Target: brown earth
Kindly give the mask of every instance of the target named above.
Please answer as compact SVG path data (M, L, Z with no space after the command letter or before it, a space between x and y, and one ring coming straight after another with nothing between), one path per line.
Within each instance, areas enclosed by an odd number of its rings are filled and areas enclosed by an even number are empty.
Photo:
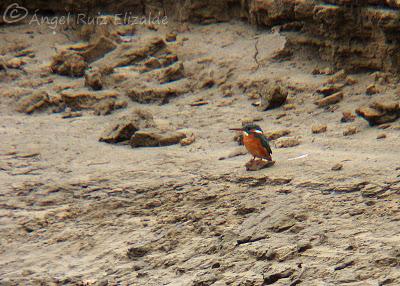
M132 38L123 27L114 27L106 36L113 44L97 59L89 63L96 72L96 83L101 82L102 90L93 90L82 73L61 75L51 69L55 57L65 50L75 54L76 64L88 73L85 56L95 41L80 41L79 31L58 29L56 33L46 26L18 25L0 27L0 115L1 119L0 132L0 285L359 285L399 285L400 281L400 187L398 82L394 75L365 71L349 75L347 71L333 69L342 63L353 64L344 57L326 63L309 50L305 52L290 45L293 34L298 39L302 34L257 29L244 22L233 22L204 25L171 22L168 26L152 27L136 26ZM271 140L275 165L259 171L247 172L245 165L250 158L232 138L236 135L227 129L253 121L260 125ZM138 130L146 131L150 126L162 134L186 133L189 140L170 146L142 148L131 148L128 138ZM277 81L287 97L283 105L263 111L261 100L272 92L265 87ZM366 108L383 121L373 128L361 117L353 117L357 109ZM287 21L277 16L268 20L261 8L252 6L259 26L263 18L267 26ZM368 43L378 43L371 33L364 52L358 55L357 62L366 63L365 55L382 59L379 48L372 54ZM110 140L111 144L99 141L107 130L123 133ZM337 25L319 26L328 31L323 35L329 39ZM196 9L217 17L222 6L215 11ZM313 126L326 126L326 131L313 133ZM164 41L165 37L173 33L177 34L176 41ZM368 96L367 90L372 84L378 92ZM292 5L285 5L285 15L291 16ZM384 9L381 5L359 9ZM317 54L327 53L331 47L326 47ZM258 1L254 3L276 3L276 1ZM299 4L320 1L294 1ZM60 62L69 70L69 62ZM226 15L237 9L237 3Z

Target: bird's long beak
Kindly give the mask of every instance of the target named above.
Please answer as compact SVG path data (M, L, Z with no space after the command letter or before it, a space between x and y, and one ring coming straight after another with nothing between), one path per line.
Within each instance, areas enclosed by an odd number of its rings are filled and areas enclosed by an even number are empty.
M243 128L231 128L228 130L237 131L243 131Z

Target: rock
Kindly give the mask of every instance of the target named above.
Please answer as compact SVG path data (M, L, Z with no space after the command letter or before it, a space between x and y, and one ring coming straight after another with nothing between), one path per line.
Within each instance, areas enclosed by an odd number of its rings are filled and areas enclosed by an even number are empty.
M353 122L355 119L357 117L350 112L343 112L342 115L341 121L342 123Z
M149 70L151 70L156 69L161 67L162 65L159 59L158 59L154 57L150 57L149 59L144 62L144 66Z
M382 100L380 101L375 101L372 103L370 105L371 108L378 110L382 112L394 113L400 111L400 107L399 103L394 101L388 100Z
M199 106L208 105L209 103L208 101L198 100L200 101L196 101L192 103L190 103L190 106L194 107Z
M67 50L64 50L54 56L50 67L53 72L62 75L74 77L79 77L83 76L88 65L83 56L82 56L75 52Z
M370 124L371 125L377 125L379 120L383 117L384 114L381 112L377 110L370 107L361 107L356 110L356 112L357 114L367 120Z
M188 146L194 143L195 141L195 135L193 132L190 136L186 135L187 137L182 139L180 142L180 145L183 146Z
M348 76L346 71L344 70L340 70L331 77L328 81L328 83L333 84L340 82L345 81L347 77Z
M344 136L348 136L353 135L359 132L358 128L353 126L351 126L347 128L343 133Z
M339 163L335 165L330 169L333 171L338 171L343 169L343 165Z
M358 81L354 78L350 76L347 76L346 79L346 84L351 85L357 84Z
M373 84L372 84L368 86L366 90L366 94L369 95L373 95L379 93L379 91L375 85Z
M281 137L283 138L279 138L275 143L277 148L287 148L294 147L300 145L300 140L294 137Z
M287 111L296 109L296 105L294 104L286 104L284 105L283 106L283 110Z
M257 116L253 117L248 117L242 118L241 122L243 127L248 124L254 123L260 121L264 120L262 119L264 118L260 116Z
M291 131L286 129L282 130L278 130L266 132L265 135L267 138L267 139L272 141L280 138L286 136L290 135Z
M323 124L319 125L312 126L312 133L314 134L325 133L327 130L327 125Z
M175 42L177 38L177 34L175 33L168 33L165 38L167 42Z
M130 140L134 133L142 128L154 127L153 116L149 113L145 111L141 110L136 110L133 114L129 115L125 115L118 119L116 123L111 126L106 130L104 132L99 141L108 143L113 144L121 142Z
M13 58L9 60L6 62L6 66L9 68L18 69L25 63L19 58Z
M167 131L164 132L154 128L149 128L137 131L136 131L132 137L131 136L130 144L132 148L143 147L154 147L167 146L177 144L179 144L181 140L187 136L184 134L179 132Z
M165 68L160 70L157 76L160 83L162 84L178 80L184 78L184 67L182 62L177 62Z
M276 82L270 82L261 88L260 93L261 102L259 108L263 111L270 109L276 108L282 106L286 101L288 95L288 91L287 88L283 87L281 83L278 81L274 81Z
M362 117L369 122L370 126L373 126L392 122L396 120L400 117L400 108L398 102L389 101L385 101L376 101L368 106L359 107L356 111L357 114Z
M112 98L102 100L93 106L94 114L97 115L102 115L102 116L111 114L114 111L120 109L126 108L129 104L124 100L120 100Z
M361 191L361 195L364 197L371 198L376 197L382 194L386 191L385 189L377 185L371 184L367 184Z
M321 69L319 68L315 68L312 72L313 75L332 75L336 72L331 68L329 67Z
M107 71L120 67L134 66L144 66L144 62L148 60L152 57L157 57L160 61L162 66L170 65L173 62L177 61L177 56L167 49L167 46L163 39L159 37L147 37L131 43L120 44L116 49L112 51L94 63L92 64L98 67L103 74Z
M98 104L105 101L109 102L111 100L115 102L120 95L118 92L109 90L110 91L103 91L97 92L82 90L67 90L62 92L61 93L61 98L65 105L69 107L74 111L78 110L91 109L95 109Z
M249 171L257 171L266 168L268 168L274 165L275 161L256 160L250 160L250 161L246 163L246 170Z
M236 207L236 209L235 214L238 215L244 216L245 215L256 212L257 210L257 208L256 207L240 205Z
M315 102L315 104L319 106L320 107L325 107L329 105L335 104L339 102L343 99L344 95L343 92L338 92L334 94L326 97Z
M391 127L391 124L381 124L383 125L379 125L378 128L379 129L387 129Z
M127 252L127 257L132 260L134 260L141 257L145 256L149 251L150 253L150 248L146 246L142 246L138 247L130 247Z
M62 115L62 118L65 119L80 117L82 116L82 113L80 112L73 112L70 108L66 108L66 109Z
M217 275L210 273L204 272L206 273L201 273L197 274L190 285L193 286L200 286L213 285L218 279Z
M384 139L388 136L386 134L382 133L383 134L379 134L377 137L377 139Z
M17 111L20 112L24 113L29 114L33 113L34 111L41 110L47 107L51 104L48 93L44 91L35 91L31 94L23 97L17 102Z
M92 88L94 90L100 90L103 88L102 75L99 69L97 68L93 68L95 69L88 70L85 74L85 86Z
M285 268L287 269L275 270L274 270L268 273L268 275L265 275L264 278L264 283L261 285L271 285L276 283L277 281L282 279L291 277L295 272L292 268ZM291 283L285 283L281 285L288 285Z
M342 84L332 84L324 86L323 86L318 89L317 88L317 93L322 94L324 97L329 96L338 92L342 89L344 85Z
M157 200L153 200L146 203L144 207L146 209L150 209L159 207L163 204L162 203L160 200L156 199Z
M110 39L106 37L102 36L95 43L90 45L85 48L85 51L81 52L80 55L87 61L85 62L91 63L103 57L108 53L114 50L117 46L115 42Z

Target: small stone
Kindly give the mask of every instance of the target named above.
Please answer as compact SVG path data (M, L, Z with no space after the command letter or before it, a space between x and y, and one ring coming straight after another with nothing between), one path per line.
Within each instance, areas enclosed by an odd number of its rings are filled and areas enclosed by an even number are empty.
M378 126L378 129L387 129L391 127L391 124L382 124Z
M317 134L323 133L327 131L327 125L314 125L316 126L312 126L312 133Z
M6 64L7 67L10 68L18 69L25 63L19 58L13 58L9 60L8 60Z
M347 75L346 82L348 85L353 85L357 83L358 81L352 77L348 76Z
M343 169L343 165L339 163L335 165L330 169L333 171L338 171Z
M21 273L22 276L26 277L34 274L35 272L33 270L29 269L24 269Z
M99 69L98 68L94 68L91 70L86 72L85 77L85 86L87 86L93 89L94 90L100 90L103 88L102 75Z
M145 67L149 70L151 70L156 69L161 67L162 65L159 59L158 59L154 57L150 57L149 59L144 62Z
M278 81L274 82L271 82L267 84L261 89L260 94L261 98L260 107L259 105L260 110L264 111L282 106L286 101L288 95L288 91L286 87L285 87Z
M127 256L128 258L133 260L144 256L150 251L148 247L144 246L140 246L142 247L133 247L129 248L127 252Z
M378 110L382 112L395 112L400 111L400 107L399 103L391 100L383 100L379 101L374 101L371 105L370 103L370 107Z
M385 192L385 189L377 185L369 184L368 184L361 190L361 195L364 197L372 198L377 196Z
M348 136L353 135L359 132L358 128L353 126L351 126L347 128L343 133L344 136Z
M112 51L117 48L117 44L112 40L108 37L104 36L102 36L99 38L94 42L85 48L83 52L81 54L85 60L89 63L91 63L97 60L102 58L108 53Z
M329 96L338 92L342 89L344 85L342 84L333 84L329 85L323 86L317 89L317 93L319 93L323 95L324 97Z
M283 106L283 110L288 111L288 110L292 110L296 109L296 108L295 104L286 104Z
M182 139L180 142L180 145L183 146L188 146L194 143L195 141L195 136L193 133L192 135Z
M274 165L275 161L256 160L250 160L250 161L246 163L246 170L249 171L257 171L266 168L268 168Z
M46 91L42 91L38 90L39 91L35 91L31 94L23 97L17 102L17 111L23 113L30 114L36 111L38 111L43 109L49 106L51 103L48 93Z
M62 75L74 77L79 77L83 76L88 65L83 56L79 55L78 53L67 50L65 50L54 56L51 65L51 70L55 73Z
M167 146L177 144L179 144L182 139L186 138L185 134L178 132L169 131L165 132L152 128L140 130L133 135L130 141L130 145L134 148L141 147L156 147Z
M154 126L153 116L149 113L142 110L136 110L135 114L129 115L125 115L118 119L116 123L111 126L106 130L104 132L99 141L108 143L112 144L119 143L125 141L130 140L134 133L141 128L146 128Z
M64 119L68 119L72 118L81 117L82 115L82 113L80 112L74 112L70 110L72 109L68 108L67 108L65 112L62 114L62 118Z
M381 135L380 133L377 137L377 139L383 139L387 138L387 135L383 133Z
M343 112L342 115L341 121L342 123L353 122L355 119L357 117L350 112Z
M236 208L236 212L234 212L238 215L242 215L241 216L256 212L257 210L257 208L250 206L244 206L240 205Z
M369 95L373 95L379 93L379 91L375 85L373 84L372 84L368 86L366 90L366 94Z
M279 138L276 142L276 147L279 148L287 148L294 147L300 145L300 140L294 137L281 137L283 138Z
M397 107L395 103L376 102L368 106L359 107L356 111L357 114L362 117L369 122L370 126L373 126L392 122L399 118L400 114L396 109ZM388 111L392 109L394 111Z
M341 70L339 71L332 76L328 81L328 83L337 83L343 81L347 78L347 74L345 70Z
M312 72L313 75L332 75L336 72L331 68L327 67L328 68L319 69L321 68L315 68Z
M110 101L114 102L120 97L120 93L116 91L112 90L96 91L83 90L79 89L80 90L65 90L60 93L61 99L63 103L74 111L78 110L91 109L95 109L100 103L105 102L110 102Z
M326 97L315 102L315 104L319 106L320 107L325 107L329 105L335 104L339 102L343 99L344 95L343 92L338 92L334 94Z
M243 127L248 124L250 124L258 121L262 121L264 119L261 117L255 116L257 117L246 117L241 120L242 124Z
M151 201L145 204L147 205L143 206L146 208L144 209L149 209L159 207L163 204L162 203L160 200L156 199L156 200Z
M277 130L264 133L268 140L275 140L285 136L290 135L291 131L286 129L282 130Z
M166 38L166 41L169 42L175 42L177 38L177 34L175 33L168 33L165 38Z

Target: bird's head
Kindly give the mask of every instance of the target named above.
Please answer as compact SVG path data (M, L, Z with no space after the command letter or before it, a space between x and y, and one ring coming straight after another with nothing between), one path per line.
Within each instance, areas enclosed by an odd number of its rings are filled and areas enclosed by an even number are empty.
M248 124L241 128L231 128L230 130L238 131L242 131L245 136L248 136L250 134L263 134L263 131L259 125L253 124Z

